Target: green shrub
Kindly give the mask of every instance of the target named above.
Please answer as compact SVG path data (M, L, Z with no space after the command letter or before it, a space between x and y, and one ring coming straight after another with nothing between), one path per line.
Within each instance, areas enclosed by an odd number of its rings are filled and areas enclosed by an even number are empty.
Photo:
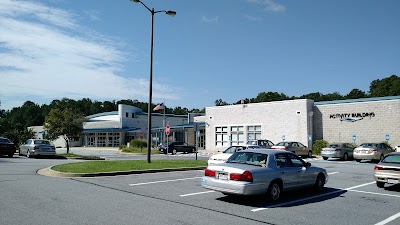
M133 139L132 141L131 139L130 146L131 147L147 147L147 141L140 139Z
M319 155L321 151L322 148L327 147L329 143L326 141L322 139L320 140L316 140L313 146L313 154Z

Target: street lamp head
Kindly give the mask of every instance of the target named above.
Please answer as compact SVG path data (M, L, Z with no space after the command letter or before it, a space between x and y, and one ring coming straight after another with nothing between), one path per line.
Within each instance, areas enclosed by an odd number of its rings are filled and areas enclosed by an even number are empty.
M141 1L139 0L130 0L130 1L138 3L139 2Z
M167 10L164 12L168 15L172 16L176 16L176 12L174 11Z

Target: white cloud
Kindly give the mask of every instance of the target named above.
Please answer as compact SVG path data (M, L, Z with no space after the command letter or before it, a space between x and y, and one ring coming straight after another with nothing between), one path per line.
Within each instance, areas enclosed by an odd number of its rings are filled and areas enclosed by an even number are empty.
M219 17L217 16L209 18L210 17L202 16L201 21L207 23L218 23L219 21Z
M54 8L32 1L0 0L0 75L2 82L0 93L1 108L9 108L20 105L12 105L12 102L20 102L24 97L35 102L32 98L37 98L40 103L43 99L50 100L66 97L75 99L90 98L98 100L107 99L142 99L146 102L148 95L148 81L140 78L119 76L117 72L124 71L123 64L127 54L118 48L122 45L111 39L79 25L76 19L79 15L60 9ZM178 99L179 91L153 81L153 98Z
M262 19L262 18L249 15L245 14L244 17L246 20L251 21L261 21Z
M282 12L286 10L285 6L284 6L280 4L275 2L275 0L247 0L248 2L258 4L263 5L265 10L268 11L278 12Z

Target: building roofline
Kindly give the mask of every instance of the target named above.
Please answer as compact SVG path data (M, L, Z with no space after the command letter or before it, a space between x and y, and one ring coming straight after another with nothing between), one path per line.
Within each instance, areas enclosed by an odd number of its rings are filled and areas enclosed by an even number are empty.
M400 96L386 96L384 97L365 98L356 99L338 100L332 101L328 101L314 102L314 105L318 106L321 105L341 104L348 103L367 102L379 101L396 100L400 100Z

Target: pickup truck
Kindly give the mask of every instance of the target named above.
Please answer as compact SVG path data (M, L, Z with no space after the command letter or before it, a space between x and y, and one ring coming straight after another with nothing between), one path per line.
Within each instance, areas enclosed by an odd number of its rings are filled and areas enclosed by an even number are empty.
M159 151L165 154L167 154L167 145L168 147L168 153L176 154L178 152L190 153L194 153L196 151L196 147L192 145L189 145L183 142L177 141L171 141L173 142L169 142L160 146Z

